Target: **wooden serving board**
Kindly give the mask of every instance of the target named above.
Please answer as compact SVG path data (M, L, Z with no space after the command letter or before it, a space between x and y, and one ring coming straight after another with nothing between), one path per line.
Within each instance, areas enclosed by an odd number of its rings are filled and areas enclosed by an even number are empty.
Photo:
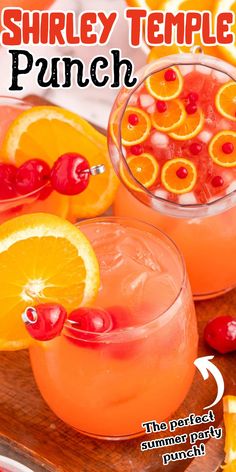
M128 441L114 442L99 441L81 435L65 425L51 412L41 397L34 382L27 351L13 353L0 353L0 454L18 460L36 472L158 472L162 470L168 472L219 472L224 459L224 438L220 441L210 440L207 445L207 457L190 461L172 462L169 466L163 467L161 455L169 450L155 450L140 453L140 442L146 439L159 439L160 435L150 435ZM236 315L236 289L226 295L216 299L197 303L196 308L199 326L200 341L199 346L199 356L213 355L212 351L204 345L202 334L206 321L220 314ZM200 374L196 373L194 382L188 396L182 406L175 414L174 418L187 417L190 413L203 414L203 408L214 401L216 394L216 384L211 376L205 383ZM225 393L236 395L236 354L221 356L216 354L214 362L220 370L225 380ZM222 402L214 408L216 419L215 426L222 425ZM27 98L30 102L39 105L49 103L33 96ZM180 434L191 431L181 429Z
M33 472L138 472L156 472L162 470L169 472L216 472L223 461L223 441L209 440L207 457L188 461L174 462L169 466L163 468L160 454L168 451L155 450L140 453L140 443L143 438L128 441L116 442L109 442L101 441L82 436L65 425L51 412L42 399L35 385L32 375L27 351L21 352L0 354L0 454L17 459L32 468ZM203 329L207 320L220 314L235 314L236 308L236 290L215 300L200 302L196 304L200 335L199 356L209 355L213 353L204 345L202 337ZM203 407L212 403L215 398L216 392L215 381L211 378L205 382L197 372L189 395L179 410L175 413L175 418L188 416L192 412L196 414L203 414ZM214 362L224 376L226 393L236 394L236 354L224 356L216 355ZM215 425L219 425L222 420L222 402L214 410L217 419ZM183 429L180 434L187 432Z

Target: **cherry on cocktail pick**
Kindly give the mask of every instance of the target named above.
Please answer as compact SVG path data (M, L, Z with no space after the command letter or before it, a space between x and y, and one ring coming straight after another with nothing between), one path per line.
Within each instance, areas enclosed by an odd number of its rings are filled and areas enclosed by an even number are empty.
M30 335L35 339L41 341L47 341L51 340L60 335L64 326L67 317L67 313L62 305L49 303L41 304L34 307L27 307L22 315L22 319L25 324L27 330Z
M88 186L91 175L95 176L101 174L105 172L105 166L101 165L90 167L89 163L85 157L79 154L75 153L67 153L58 158L54 164L51 171L51 183L54 189L58 192L64 195L77 195L84 191Z
M15 182L15 187L18 193L22 195L26 195L42 187L49 181L50 177L50 168L48 164L44 161L40 159L31 159L22 164L16 171Z

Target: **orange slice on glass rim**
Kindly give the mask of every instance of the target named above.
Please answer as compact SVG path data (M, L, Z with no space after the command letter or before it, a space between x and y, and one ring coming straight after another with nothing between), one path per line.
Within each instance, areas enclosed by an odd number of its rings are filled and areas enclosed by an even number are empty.
M228 395L223 398L224 420L226 433L225 446L225 454L226 452L225 462L227 465L224 470L235 472L236 469L232 467L236 465L236 396Z
M178 97L181 93L183 88L183 79L181 74L178 68L173 66L173 67L155 73L151 75L147 78L145 83L148 91L154 97L159 100L171 100ZM172 79L175 77L174 80L165 80L168 74L173 76Z
M217 164L222 167L232 167L236 166L236 132L229 130L231 131L223 131L218 133L214 136L210 142L209 147L209 153L213 161Z
M219 90L216 96L216 107L220 114L232 121L236 121L236 82L234 81L230 81L222 86Z
M181 125L172 132L168 134L173 138L173 139L183 141L194 138L194 137L198 135L202 129L204 124L204 115L202 111L203 110L198 109L194 114L186 114L186 115L185 119Z
M7 133L1 149L1 156L5 162L9 162L18 166L30 159L39 157L44 160L51 166L62 155L69 152L74 152L83 155L88 161L91 167L101 164L105 165L106 170L103 174L91 179L89 185L86 190L77 196L68 198L70 218L74 220L77 218L92 217L103 213L110 207L114 199L116 191L118 187L118 180L113 169L108 153L106 137L101 134L85 120L76 114L62 108L50 106L35 106L19 115L12 123Z
M159 165L156 160L155 157L148 153L144 153L138 156L131 156L127 158L128 170L122 163L120 169L121 178L126 184L130 188L137 191L142 191L135 183L131 178L130 174L140 183L146 188L150 188L155 182L158 176L159 172Z
M164 102L166 105L166 111L160 113L157 108L156 112L151 115L151 120L153 127L160 131L169 132L177 128L183 123L186 118L186 113L185 108L183 104L180 100L177 99L172 101Z
M162 183L166 190L172 193L177 194L184 194L192 191L196 183L197 179L197 171L195 165L190 161L186 159L182 158L176 158L166 162L162 169L161 175L161 179Z
M146 140L149 135L151 128L151 121L149 115L141 109L134 107L127 107L125 111L122 119L121 128L121 133L122 141L123 145L128 146L135 145L140 143Z
M62 218L44 213L25 215L12 219L0 225L0 263L1 267L0 278L0 350L16 350L28 347L32 340L28 334L21 319L21 315L28 306L34 306L40 303L61 303L69 313L81 305L86 305L92 303L97 294L99 286L99 268L95 254L89 242L82 232L72 224Z

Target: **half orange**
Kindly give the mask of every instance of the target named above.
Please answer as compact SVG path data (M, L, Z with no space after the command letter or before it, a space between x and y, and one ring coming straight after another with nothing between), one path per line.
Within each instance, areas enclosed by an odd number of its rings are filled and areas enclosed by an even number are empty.
M104 164L106 169L105 173L91 179L88 187L82 194L69 198L70 212L70 218L73 220L84 217L92 217L101 214L107 210L113 202L118 185L118 181L109 158L106 138L82 118L71 112L58 107L48 106L38 106L26 111L20 114L11 125L3 143L1 154L4 160L20 166L26 160L33 158L40 158L46 161L50 166L63 154L70 152L76 152L83 155L92 167L100 164Z
M27 306L33 306L39 303L53 302L62 304L67 310L71 311L81 305L90 304L96 296L99 286L99 272L98 263L94 252L87 238L73 225L67 221L56 216L43 213L24 215L8 221L0 226L0 263L1 267L0 278L0 350L15 350L28 347L30 338L21 319L21 315Z

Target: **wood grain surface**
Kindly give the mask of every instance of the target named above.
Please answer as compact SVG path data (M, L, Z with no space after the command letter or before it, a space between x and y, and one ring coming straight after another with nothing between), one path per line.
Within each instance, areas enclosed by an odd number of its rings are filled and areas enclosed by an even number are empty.
M32 468L33 472L158 472L162 470L168 472L215 472L219 471L224 458L223 445L225 441L209 440L207 446L207 456L189 461L174 462L163 468L161 456L166 450L156 450L140 453L140 443L146 436L131 441L112 442L100 441L83 436L65 425L51 412L41 397L35 385L31 370L27 351L13 353L0 353L0 454L13 458ZM199 356L212 355L212 351L204 345L202 334L206 321L220 314L236 314L236 290L214 300L205 301L196 303L200 337L199 348ZM212 403L216 395L216 384L211 375L207 382L203 380L200 374L196 373L193 385L186 400L174 416L176 418L188 416L190 413L203 414L203 408ZM225 380L225 393L236 395L236 354L221 356L215 353L214 363L220 370ZM222 425L222 402L214 408L216 419L215 426ZM27 98L35 104L42 104L42 100L34 97ZM159 439L159 435L148 435L148 439ZM180 434L191 431L182 428Z

